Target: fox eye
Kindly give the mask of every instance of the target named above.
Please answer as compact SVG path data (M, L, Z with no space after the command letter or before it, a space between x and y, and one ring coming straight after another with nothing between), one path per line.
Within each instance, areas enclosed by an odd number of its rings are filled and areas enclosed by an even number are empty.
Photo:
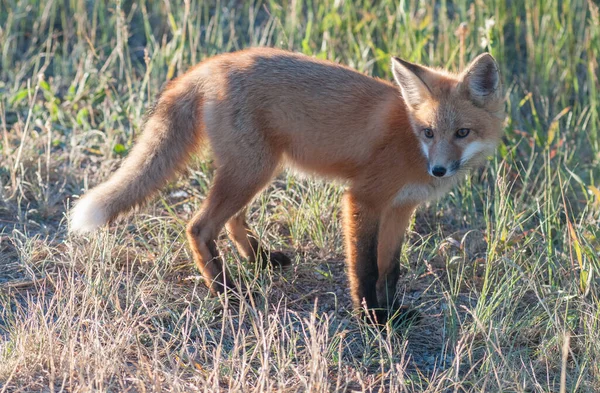
M459 138L464 138L469 134L471 130L467 128L462 128L456 131L456 137Z
M432 129L430 128L424 128L423 131L425 136L430 139L434 137L434 133Z

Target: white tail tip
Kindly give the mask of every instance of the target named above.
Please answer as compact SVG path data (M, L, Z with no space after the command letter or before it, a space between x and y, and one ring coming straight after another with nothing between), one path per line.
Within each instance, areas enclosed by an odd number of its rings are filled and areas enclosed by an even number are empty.
M71 212L70 217L70 233L83 233L90 232L106 224L109 218L107 213L101 203L97 202L92 195L87 195L77 202Z

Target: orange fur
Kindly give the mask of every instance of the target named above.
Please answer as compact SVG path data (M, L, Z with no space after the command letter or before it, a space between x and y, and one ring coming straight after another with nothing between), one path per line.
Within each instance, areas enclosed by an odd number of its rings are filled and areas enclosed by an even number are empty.
M187 234L196 263L212 293L220 293L233 286L214 243L224 225L244 257L280 264L289 264L289 259L281 253L269 253L261 247L245 221L245 208L285 163L310 173L346 180L348 188L344 201L344 220L350 282L353 299L357 309L364 302L369 310L388 305L397 280L397 263L402 238L410 216L418 204L442 193L456 183L460 173L480 164L501 138L503 103L497 66L490 55L479 56L462 75L434 70L397 59L393 60L394 76L399 85L368 77L344 66L276 49L258 48L216 56L203 62L168 84L149 117L141 137L119 170L108 180L86 194L72 211L71 228L75 231L87 231L103 224L144 201L183 168L190 155L206 142L210 145L217 166L213 183L201 210L189 222ZM448 165L448 176L433 177L431 165ZM460 128L472 129L469 138L458 138L456 132ZM423 128L430 128L435 137L424 137ZM374 316L381 321L388 315L379 311Z

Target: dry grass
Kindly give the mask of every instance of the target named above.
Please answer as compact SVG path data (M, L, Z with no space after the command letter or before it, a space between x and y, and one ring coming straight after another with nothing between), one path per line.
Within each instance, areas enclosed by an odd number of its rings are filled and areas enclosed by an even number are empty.
M600 140L598 58L600 52L599 9L592 1L451 2L421 3L414 1L300 1L140 2L28 1L0 1L0 392L33 391L210 391L537 392L562 391L595 392L600 390L600 320L598 284L600 261ZM283 47L348 64L363 72L389 79L389 55L455 69L485 49L491 51L500 63L507 88L508 121L504 143L489 164L441 200L419 208L401 262L404 276L398 286L406 302L421 311L422 320L398 332L375 330L353 318L344 270L339 214L341 187L285 174L252 204L250 222L271 245L296 256L291 270L258 272L239 258L225 238L220 244L235 275L255 291L254 301L236 306L210 298L194 266L182 232L185 222L200 205L212 176L211 161L200 158L186 175L132 217L84 239L68 236L65 215L74 197L107 177L130 147L149 103L165 81L209 55L254 45ZM468 30L454 35L462 21Z

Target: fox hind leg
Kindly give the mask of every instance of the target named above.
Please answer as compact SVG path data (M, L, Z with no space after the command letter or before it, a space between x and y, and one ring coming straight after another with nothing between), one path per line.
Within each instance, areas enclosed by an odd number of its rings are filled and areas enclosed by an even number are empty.
M225 224L249 203L271 178L277 165L277 157L265 151L260 151L260 154L250 154L247 149L244 155L235 159L226 160L221 156L223 164L216 169L212 186L200 212L195 215L187 226L187 235L192 251L195 262L212 294L217 296L234 287L216 247L216 241L220 232ZM240 233L239 228L235 227L236 233ZM250 251L247 247L243 252Z
M235 244L242 256L253 263L260 262L262 268L266 268L268 263L274 266L286 266L291 264L291 260L282 252L269 252L260 245L258 238L248 225L246 218L247 208L243 208L227 222L226 227L229 237Z

